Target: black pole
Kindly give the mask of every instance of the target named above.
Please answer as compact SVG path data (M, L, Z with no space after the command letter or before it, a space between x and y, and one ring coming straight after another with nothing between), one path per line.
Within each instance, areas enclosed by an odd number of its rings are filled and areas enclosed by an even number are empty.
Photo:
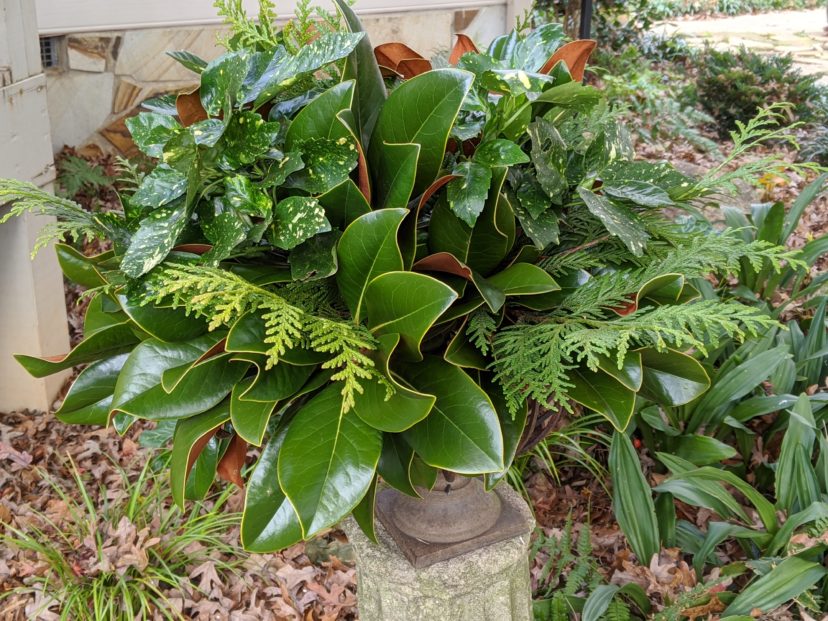
M592 0L581 0L580 18L579 37L581 39L587 39L591 38L591 27L593 7Z

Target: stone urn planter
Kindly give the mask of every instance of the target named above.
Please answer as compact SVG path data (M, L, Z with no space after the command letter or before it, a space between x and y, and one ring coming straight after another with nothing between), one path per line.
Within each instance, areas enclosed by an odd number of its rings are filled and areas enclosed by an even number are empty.
M419 488L422 498L414 498L389 488L378 491L376 542L369 540L353 520L347 520L343 526L357 554L359 617L364 621L443 619L478 621L529 621L533 618L529 576L528 545L534 521L526 502L506 484L498 485L493 492L486 492L480 479L441 474L431 490Z

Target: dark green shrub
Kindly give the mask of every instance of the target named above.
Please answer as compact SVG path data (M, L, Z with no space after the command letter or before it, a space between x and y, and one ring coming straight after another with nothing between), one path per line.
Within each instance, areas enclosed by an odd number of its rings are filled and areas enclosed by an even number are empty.
M787 102L792 105L791 113L795 118L790 120L811 120L823 114L824 89L816 85L816 77L804 75L793 66L793 58L789 55L761 55L743 47L737 50L723 51L707 48L698 60L697 95L700 105L716 119L718 132L724 136L734 129L737 121L746 122L761 108L772 103Z

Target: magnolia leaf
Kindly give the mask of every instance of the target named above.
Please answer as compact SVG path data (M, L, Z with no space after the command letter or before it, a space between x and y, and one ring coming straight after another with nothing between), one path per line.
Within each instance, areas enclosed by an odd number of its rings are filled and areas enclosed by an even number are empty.
M381 274L403 269L403 261L397 241L397 232L407 212L405 209L387 209L373 211L362 216L353 221L344 232L339 242L337 251L339 266L336 278L340 292L348 307L355 322L360 322L364 316L365 292L370 282Z
M472 283L486 302L492 312L497 312L505 302L505 295L503 291L466 265L457 260L452 254L441 252L424 257L413 266L417 271L426 271L450 274L457 276Z
M419 391L436 396L436 402L428 417L403 433L403 437L426 463L434 467L469 475L499 472L504 469L504 443L497 412L488 394L464 371L436 357L427 356L423 361L403 367L402 374L411 385Z
M529 263L515 263L504 270L488 277L489 283L503 291L506 296L528 296L548 293L561 290L560 286L548 272L537 266Z
M350 110L353 104L355 84L354 80L347 80L339 83L319 95L304 107L290 123L285 139L285 150L293 150L298 143L314 139L323 139L336 140L340 138L350 138L350 133L340 120L338 114L344 110Z
M602 371L592 371L585 368L569 371L568 375L572 385L567 391L569 397L586 407L597 412L606 418L619 432L623 432L629 424L632 418L635 402L635 392L627 387L616 378Z
M250 59L249 52L243 50L230 52L212 61L206 66L201 74L200 98L204 109L209 116L217 116L222 110L229 111L239 98L241 88L248 71Z
M295 511L279 485L277 469L278 458L288 428L282 427L267 443L248 480L241 526L241 538L244 549L256 553L270 553L280 551L302 539L302 529Z
M375 361L377 366L393 386L394 392L389 397L387 387L376 381L367 381L363 383L363 392L355 395L354 412L367 423L373 427L382 431L394 433L404 431L425 418L429 413L435 401L435 396L418 392L398 382L398 378L389 364L392 355L400 342L400 335L396 333L388 333L377 338L379 345L375 357Z
M317 198L324 208L328 219L335 228L344 229L357 218L371 211L371 207L358 187L350 178L349 178Z
M411 470L415 457L414 451L405 441L400 434L387 433L383 435L383 444L377 470L384 482L399 491L413 497L420 497L411 479Z
M162 164L158 166L149 174L145 176L141 184L135 193L130 199L133 205L156 208L171 202L185 194L187 190L188 179L186 174Z
M589 57L595 49L598 43L595 40L585 39L567 42L559 48L554 53L539 70L542 73L550 73L558 63L563 62L565 65L573 81L579 83L583 81L585 68Z
M635 256L642 256L649 236L646 230L634 213L622 205L612 202L604 196L599 195L583 187L578 187L578 194L584 202L588 210L602 222L610 234L618 237Z
M382 156L372 159L371 168L373 175L373 188L377 200L377 204L383 208L407 208L409 202L414 191L419 156L422 147L418 144L394 144L382 143L382 147L373 146L374 150L382 150ZM376 139L372 144L377 145Z
M203 438L204 446L198 451L193 452L198 454L187 476L184 491L184 500L201 501L206 497L214 481L219 460L219 454L222 448L221 444L213 434L208 434ZM117 416L112 423L116 426Z
M506 477L515 458L526 424L528 413L528 404L524 401L514 414L510 412L501 389L491 381L483 385L491 399L499 418L501 431L503 435L504 447L504 469L499 472L484 474L484 483L487 490L491 490L497 483Z
M274 210L274 227L273 244L282 249L289 250L319 233L330 231L330 224L326 218L324 210L316 199L302 196L291 196L277 203Z
M385 85L374 55L372 46L367 35L363 33L363 37L346 59L342 78L355 80L355 99L352 109L356 125L356 129L361 141L363 148L367 149L370 144L370 139L380 111L387 96ZM349 30L354 33L362 33L363 27L355 13L344 0L335 0L339 11L342 15Z
M378 540L375 528L375 518L376 500L378 477L375 475L371 484L365 495L358 505L353 509L352 513L353 517L365 535L374 543L378 543Z
M375 176L374 181L376 187L382 183L381 163L387 156L388 145L414 144L419 145L413 194L418 195L434 181L442 163L450 130L466 95L472 86L473 74L455 69L437 69L412 78L398 87L390 94L381 111L374 132L368 155Z
M182 199L173 205L156 209L143 219L133 237L121 263L121 270L128 276L136 278L145 274L164 260L175 245L176 241L189 220L186 202Z
M689 403L706 392L710 385L710 379L702 365L692 357L677 351L668 349L660 352L650 348L640 350L643 367L643 382L640 394L647 399L668 407L674 407Z
M206 444L221 426L229 420L230 415L228 402L224 402L210 410L198 415L179 421L174 432L172 454L170 460L170 484L172 497L179 508L184 508L185 488L188 476L199 454Z
M337 523L349 513L364 496L373 480L382 445L382 434L368 425L358 416L343 413L341 389L335 385L329 385L303 406L289 425L278 459L278 481L296 511L305 538Z
M453 212L470 227L474 226L477 219L484 208L492 178L492 171L489 166L469 161L457 165L452 172L454 178L447 185L447 196L449 204Z
M129 291L126 295L119 295L118 300L122 308L132 321L145 332L155 338L166 342L188 340L196 337L207 332L207 319L187 314L184 309L176 309L157 305L153 303L146 303L144 296L145 292L141 290Z
M109 251L93 257L86 256L68 244L59 243L54 245L59 264L64 275L71 281L84 287L93 288L106 284L106 280L102 274L103 268L100 264L114 256L114 251Z
M400 334L402 351L407 358L413 360L422 360L420 345L426 333L442 314L458 297L457 293L447 285L432 277L414 272L393 271L382 274L371 280L365 291L366 313L369 327L374 334L379 335L394 333Z
M108 424L113 394L118 376L128 355L126 353L92 363L83 370L73 382L60 407L55 413L56 417L62 422L69 424L87 424L104 426Z
M163 146L182 128L173 116L151 112L142 112L137 115L126 119L125 123L135 144L142 152L151 157L160 158L163 153Z

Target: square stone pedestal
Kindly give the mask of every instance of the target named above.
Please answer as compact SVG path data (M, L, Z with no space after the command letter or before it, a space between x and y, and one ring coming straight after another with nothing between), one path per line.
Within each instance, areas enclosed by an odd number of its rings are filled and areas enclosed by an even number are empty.
M434 621L440 619L456 621L532 621L532 614L528 551L533 520L529 508L520 496L503 482L498 488L502 499L523 516L528 527L525 533L423 568L417 569L405 558L381 523L375 523L379 545L366 538L352 517L341 524L355 550L358 576L358 604L361 621Z

